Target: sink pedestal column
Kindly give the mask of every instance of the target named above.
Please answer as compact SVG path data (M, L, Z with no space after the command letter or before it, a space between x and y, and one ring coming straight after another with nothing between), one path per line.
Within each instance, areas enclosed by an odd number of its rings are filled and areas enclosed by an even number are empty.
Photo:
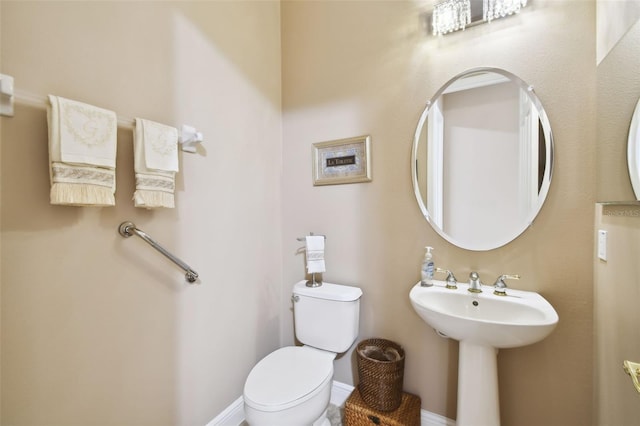
M459 348L458 388L457 407L457 416L456 425L461 426L500 426L497 364L497 348L460 341Z

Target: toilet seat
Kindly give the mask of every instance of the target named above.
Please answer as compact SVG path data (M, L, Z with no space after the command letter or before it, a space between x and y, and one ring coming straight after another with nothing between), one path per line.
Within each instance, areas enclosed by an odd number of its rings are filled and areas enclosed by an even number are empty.
M290 346L276 350L257 363L250 373L245 383L244 394L244 402L253 408L262 411L280 411L300 404L316 395L332 380L334 353L328 352L305 346Z

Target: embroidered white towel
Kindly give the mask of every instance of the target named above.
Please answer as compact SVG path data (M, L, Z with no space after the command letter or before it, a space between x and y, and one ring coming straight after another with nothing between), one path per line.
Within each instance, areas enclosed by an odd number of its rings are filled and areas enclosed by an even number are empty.
M178 170L178 153L177 149L178 135L177 129L172 127L144 119L136 118L136 122L134 134L134 161L136 181L136 190L134 194L134 203L136 207L153 208L165 207L170 209L175 207L174 195L175 183L175 174Z
M51 188L50 193L50 204L90 206L115 206L115 172L117 141L117 117L115 112L49 94L47 108L49 139L49 156Z
M306 247L307 269L307 273L318 273L325 272L325 267L324 252L325 240L324 236L306 236Z

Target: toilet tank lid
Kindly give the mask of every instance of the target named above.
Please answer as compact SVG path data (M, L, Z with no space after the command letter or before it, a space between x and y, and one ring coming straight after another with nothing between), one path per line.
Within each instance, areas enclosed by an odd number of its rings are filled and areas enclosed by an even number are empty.
M296 295L305 296L322 299L338 301L354 301L359 299L362 294L362 290L358 287L334 284L324 282L320 287L310 287L306 286L306 280L302 280L294 285L293 293Z

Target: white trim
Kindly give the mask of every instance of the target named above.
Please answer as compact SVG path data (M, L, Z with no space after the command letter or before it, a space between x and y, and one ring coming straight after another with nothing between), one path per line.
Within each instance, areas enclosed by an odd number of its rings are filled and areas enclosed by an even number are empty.
M242 395L206 425L207 426L239 426L243 422L245 418L244 413L244 403Z
M333 380L332 386L330 403L339 406L343 406L350 395L354 391L354 386L339 382Z
M242 396L237 399L228 407L205 426L239 426L244 420L244 405ZM339 382L333 381L331 393L331 403L337 406L343 406L351 393L354 389L354 386ZM443 416L421 409L421 426L455 426L456 422Z
M428 411L421 408L421 426L456 426L456 422L448 418Z

